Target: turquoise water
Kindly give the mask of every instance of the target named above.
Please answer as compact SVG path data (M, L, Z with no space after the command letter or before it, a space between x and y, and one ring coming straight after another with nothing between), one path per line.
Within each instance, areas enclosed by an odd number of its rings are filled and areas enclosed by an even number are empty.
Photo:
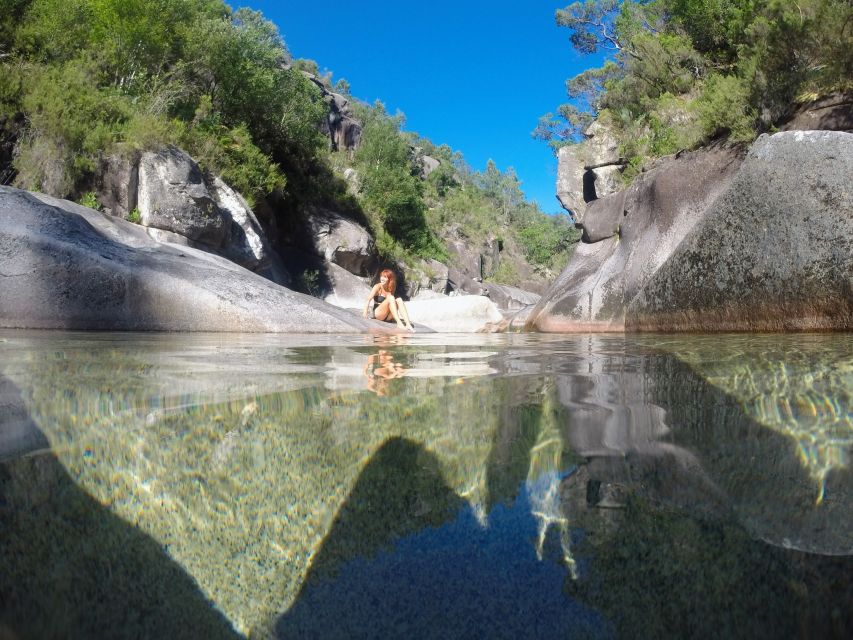
M851 637L853 633L853 338L850 334L677 336L419 335L401 337L55 333L0 331L0 637L246 637L627 638L666 637Z

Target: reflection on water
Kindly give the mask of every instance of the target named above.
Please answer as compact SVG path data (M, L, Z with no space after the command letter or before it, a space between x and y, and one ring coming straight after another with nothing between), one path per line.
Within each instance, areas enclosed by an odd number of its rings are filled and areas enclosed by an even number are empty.
M688 347L678 342L673 345L675 353L706 380L739 400L747 413L760 423L793 439L797 443L800 459L814 479L817 487L817 504L824 500L827 476L834 470L846 468L853 443L853 338L843 334L810 336L733 336L728 339L725 350L721 350L718 341L710 337L696 339ZM827 360L833 363L832 367L814 366Z
M376 353L368 356L364 369L364 372L367 379L367 388L381 397L388 395L389 389L389 380L399 378L405 375L406 370L400 363L395 361L392 354L386 349L379 349Z
M429 335L381 337L4 333L0 334L0 630L23 637L78 636L179 637L193 621L211 637L372 637L405 636L454 637L847 636L853 632L853 493L849 457L853 439L853 342L849 334L798 336L647 336Z

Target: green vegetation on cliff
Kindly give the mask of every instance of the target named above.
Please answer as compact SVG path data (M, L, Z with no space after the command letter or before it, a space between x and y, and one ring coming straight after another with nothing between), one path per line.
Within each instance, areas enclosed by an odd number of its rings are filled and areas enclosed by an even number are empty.
M311 83L300 73L284 67L289 55L275 27L258 13L243 8L233 13L221 0L192 1L188 0L14 0L12 10L2 16L0 48L4 54L0 84L0 110L6 114L22 112L27 120L15 160L18 186L67 197L80 191L105 155L151 149L170 143L185 148L209 170L219 174L251 200L284 187L291 173L306 173L325 142L318 128L325 111Z
M556 23L569 29L572 46L580 53L609 52L613 57L600 68L588 70L566 82L570 102L559 107L557 115L545 114L533 134L557 147L576 141L594 117L603 118L620 141L622 155L629 163L628 178L648 158L691 148L722 134L734 141L750 141L759 133L772 130L797 102L853 87L853 5L847 0L591 0L576 2L556 12Z
M363 126L361 147L355 152L333 152L324 128L330 109L317 84L351 97L345 79L332 86L331 73L321 74L315 61L293 59L275 25L251 9L233 10L221 0L6 0L0 20L0 139L15 142L13 165L0 167L20 187L78 200L96 189L98 176L108 156L135 154L172 144L187 150L206 171L220 175L254 204L266 202L282 229L291 226L294 214L313 204L348 211L370 223L384 257L409 263L415 257L449 258L441 237L449 225L474 241L499 232L514 237L532 265L544 269L559 267L576 234L565 216L551 219L525 200L512 170L502 173L491 165L483 175L471 170L457 153L401 130L403 116L389 116L382 107L355 103L356 115ZM427 179L421 157L429 152L442 163ZM356 170L358 184L354 187L342 179L347 168ZM8 123L22 123L12 132Z

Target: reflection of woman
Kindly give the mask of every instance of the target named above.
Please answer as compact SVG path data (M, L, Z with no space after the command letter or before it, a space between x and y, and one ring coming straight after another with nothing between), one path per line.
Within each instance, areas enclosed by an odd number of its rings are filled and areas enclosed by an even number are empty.
M396 288L396 279L393 271L386 269L380 273L380 280L373 288L366 302L363 316L368 317L371 300L375 303L374 315L377 320L389 322L396 321L398 328L414 331L405 305L401 299L393 295Z
M367 388L378 395L383 396L387 395L388 387L388 380L405 375L405 370L402 365L394 361L391 353L381 348L377 353L369 356L364 368L364 372L367 378Z

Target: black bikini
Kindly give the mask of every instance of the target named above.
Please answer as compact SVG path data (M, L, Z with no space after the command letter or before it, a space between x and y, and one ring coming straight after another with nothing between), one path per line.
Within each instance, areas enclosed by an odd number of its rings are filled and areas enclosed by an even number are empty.
M374 298L374 300L376 304L380 304L384 301L386 297L385 296L377 295Z

